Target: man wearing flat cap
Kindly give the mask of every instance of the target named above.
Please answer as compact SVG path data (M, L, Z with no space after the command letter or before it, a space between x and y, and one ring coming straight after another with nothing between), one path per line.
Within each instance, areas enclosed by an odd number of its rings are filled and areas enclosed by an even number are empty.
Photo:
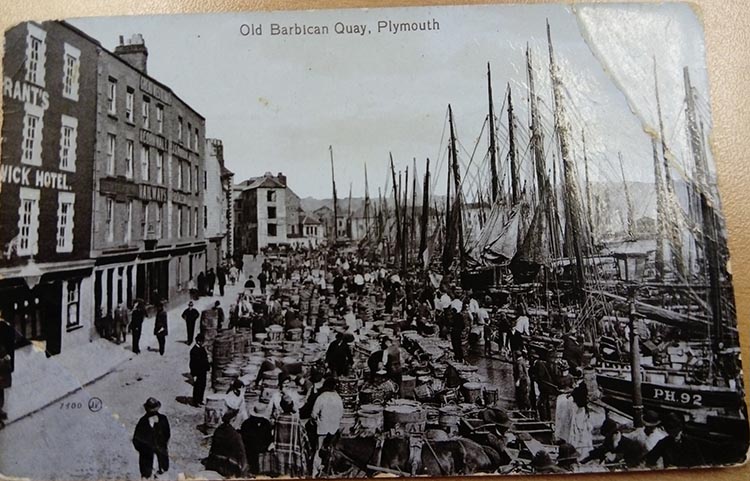
M151 477L153 467L154 455L158 462L158 475L166 472L169 468L168 445L171 433L169 423L165 415L158 413L162 403L150 396L144 404L145 413L137 423L132 441L135 448L139 454L139 463L140 473L143 478Z
M643 427L639 427L627 436L633 439L638 440L644 444L649 451L653 449L659 441L667 436L667 435L661 427L661 422L658 413L652 410L646 410L643 415Z
M646 464L653 467L661 459L665 468L672 467L693 467L705 465L705 461L702 454L701 449L693 439L684 433L685 421L682 416L675 413L670 413L664 420L664 426L667 436L658 442L654 448L650 451L646 457Z

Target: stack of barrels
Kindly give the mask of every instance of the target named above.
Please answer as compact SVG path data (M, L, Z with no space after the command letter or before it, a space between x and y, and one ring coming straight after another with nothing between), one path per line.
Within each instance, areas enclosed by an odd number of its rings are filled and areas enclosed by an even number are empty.
M226 392L226 388L222 390L221 388L227 384L224 378L224 369L228 367L233 358L233 349L234 343L233 334L229 331L225 331L215 337L213 346L212 387L219 392Z

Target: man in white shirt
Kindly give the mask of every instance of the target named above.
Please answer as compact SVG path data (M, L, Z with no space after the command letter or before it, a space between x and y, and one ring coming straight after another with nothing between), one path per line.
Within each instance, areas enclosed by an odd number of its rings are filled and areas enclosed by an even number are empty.
M312 412L312 419L314 419L317 425L318 444L313 461L313 477L317 477L320 471L321 466L320 449L326 437L330 435L334 435L339 430L344 411L343 403L340 396L336 391L337 382L335 378L327 378L323 384L322 391L316 400Z
M634 440L639 441L645 445L648 451L651 451L661 439L667 437L667 433L660 427L660 421L658 413L652 410L646 410L643 415L643 422L644 426L638 428L631 433L627 434L628 437Z

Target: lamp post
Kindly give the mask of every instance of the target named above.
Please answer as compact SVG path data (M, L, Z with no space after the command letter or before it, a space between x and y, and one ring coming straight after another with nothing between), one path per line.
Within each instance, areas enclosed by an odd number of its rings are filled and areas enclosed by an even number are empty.
M24 280L29 290L33 290L39 283L43 274L42 270L38 267L32 255L29 261L21 270L20 275Z

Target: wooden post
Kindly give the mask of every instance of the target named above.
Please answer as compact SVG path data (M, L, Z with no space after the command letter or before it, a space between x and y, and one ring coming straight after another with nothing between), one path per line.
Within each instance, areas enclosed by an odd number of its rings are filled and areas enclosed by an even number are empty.
M630 349L631 347L631 375L633 391L632 395L633 409L633 419L634 427L639 427L643 426L643 418L642 420L643 411L641 370L640 337L637 328L636 298L637 288L633 287L630 292L629 307Z

